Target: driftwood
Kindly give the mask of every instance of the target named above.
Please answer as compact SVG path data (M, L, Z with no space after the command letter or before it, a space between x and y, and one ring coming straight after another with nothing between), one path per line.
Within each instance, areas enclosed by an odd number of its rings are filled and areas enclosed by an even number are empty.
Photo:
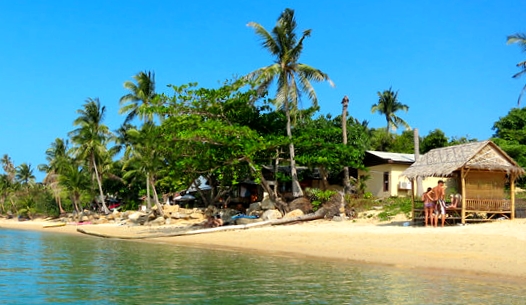
M251 224L237 225L231 225L213 228L209 228L166 233L156 233L136 235L121 235L105 234L87 230L78 226L77 231L81 233L93 236L105 238L124 239L144 239L151 238L172 237L208 233L229 231L238 230L243 230L251 228L287 224L297 222L314 220L323 218L323 215L310 214L291 218L285 218L252 223Z

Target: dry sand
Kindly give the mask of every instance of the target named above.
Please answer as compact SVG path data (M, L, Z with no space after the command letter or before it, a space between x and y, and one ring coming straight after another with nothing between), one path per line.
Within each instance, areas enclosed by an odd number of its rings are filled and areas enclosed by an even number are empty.
M471 224L464 226L452 226L443 228L409 227L401 226L402 222L393 222L381 223L363 220L339 222L319 220L290 225L254 228L245 230L218 232L195 235L148 239L146 241L220 249L229 249L260 252L277 255L284 255L385 264L404 268L433 269L444 269L481 274L526 279L526 219L516 219L480 224ZM112 225L83 225L84 229L101 233L125 236L131 236L159 230L159 227L135 227ZM52 228L42 228L43 221L20 222L13 220L0 220L0 228L7 228L79 234L74 225Z

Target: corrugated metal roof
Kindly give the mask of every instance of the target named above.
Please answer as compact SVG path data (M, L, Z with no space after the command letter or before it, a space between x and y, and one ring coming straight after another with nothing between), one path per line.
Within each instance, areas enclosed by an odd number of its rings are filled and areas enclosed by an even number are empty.
M369 153L383 159L387 160L391 160L394 162L403 162L405 163L410 162L414 162L415 160L414 154L398 153L387 152L377 151L367 151L367 153Z

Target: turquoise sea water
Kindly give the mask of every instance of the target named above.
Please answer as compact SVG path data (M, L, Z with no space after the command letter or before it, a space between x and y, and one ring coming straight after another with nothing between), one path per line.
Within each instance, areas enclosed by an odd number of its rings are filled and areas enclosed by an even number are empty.
M161 244L104 239L82 236L9 230L0 229L0 304L526 304L526 286L522 283L487 277L448 273L435 271L427 272L372 265L313 260L202 249Z

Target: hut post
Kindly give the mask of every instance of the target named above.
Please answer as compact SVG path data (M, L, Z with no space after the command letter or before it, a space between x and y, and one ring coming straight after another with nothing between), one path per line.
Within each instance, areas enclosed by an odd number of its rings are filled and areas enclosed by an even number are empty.
M415 193L414 184L414 179L409 179L411 184L411 194L412 212L412 219L414 224L416 222L415 215L415 199L414 191Z
M465 182L465 178L467 174L464 170L464 166L463 168L462 166L460 174L461 178L461 193L462 197L461 210L461 223L464 225L466 222L466 197Z
M515 217L515 181L516 177L514 173L512 173L510 177L510 189L511 195L510 193L511 205L511 213L510 217L512 221Z

